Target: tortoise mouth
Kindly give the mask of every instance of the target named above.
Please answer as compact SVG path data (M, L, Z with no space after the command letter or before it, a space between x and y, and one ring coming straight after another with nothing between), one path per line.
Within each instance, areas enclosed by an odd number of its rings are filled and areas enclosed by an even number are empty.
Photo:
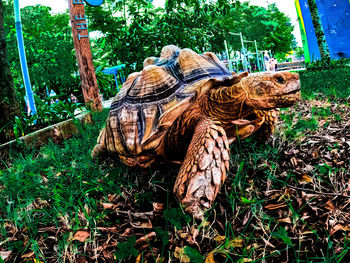
M274 94L271 96L278 97L282 97L290 95L294 95L295 94L300 93L300 85L297 86L292 88L287 89L287 91L283 92L283 91L276 94Z
M290 95L298 93L300 93L300 86L298 87L297 88L286 93L283 94L285 95Z
M298 102L301 98L300 87L299 89L286 93L281 96L275 97L275 98L277 101L277 107L281 108L282 107L287 107L292 106Z

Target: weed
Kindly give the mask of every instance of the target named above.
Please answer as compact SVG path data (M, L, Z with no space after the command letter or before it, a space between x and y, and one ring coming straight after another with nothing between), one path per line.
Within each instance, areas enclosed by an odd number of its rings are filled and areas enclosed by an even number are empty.
M128 259L129 258L132 256L136 257L138 255L138 251L134 246L136 241L136 237L130 237L126 242L122 243L118 243L117 248L117 250L114 255L116 260Z

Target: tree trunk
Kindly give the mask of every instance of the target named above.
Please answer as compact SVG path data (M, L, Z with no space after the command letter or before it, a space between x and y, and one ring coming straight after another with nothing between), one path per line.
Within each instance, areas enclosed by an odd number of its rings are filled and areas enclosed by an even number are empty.
M16 98L14 86L13 81L9 67L7 55L4 25L4 15L3 4L2 0L0 0L0 114L0 142L4 140L4 131L1 130L7 123L14 119L15 116L20 114L19 104Z
M73 38L74 46L78 63L79 72L84 99L86 104L90 106L93 110L98 111L102 111L102 104L97 83L92 57L89 38L87 29L87 25L83 0L68 0L69 9Z
M312 20L317 40L317 41L321 56L321 60L329 60L330 56L327 42L325 36L320 17L316 3L316 0L307 0L310 10Z

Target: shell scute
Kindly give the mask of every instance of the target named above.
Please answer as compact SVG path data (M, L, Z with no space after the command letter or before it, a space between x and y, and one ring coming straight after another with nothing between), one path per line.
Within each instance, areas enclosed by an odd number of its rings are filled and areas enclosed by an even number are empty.
M144 65L144 69L140 72L134 73L130 75L113 101L111 106L109 118L105 129L113 129L100 138L106 137L106 148L110 150L126 156L139 155L142 151L154 149L159 143L163 135L164 130L170 126L176 118L184 112L192 103L194 98L206 90L206 84L211 79L224 79L232 75L213 53L207 53L200 55L189 49L181 49L172 45L163 48L160 58L151 57L145 60ZM107 146L107 144L114 144L114 146ZM109 139L110 136L116 137L113 139Z

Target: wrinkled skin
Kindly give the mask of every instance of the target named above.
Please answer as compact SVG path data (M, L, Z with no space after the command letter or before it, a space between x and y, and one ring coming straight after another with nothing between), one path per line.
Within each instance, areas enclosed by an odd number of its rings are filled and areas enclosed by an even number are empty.
M273 74L269 73L248 75L248 73L236 74L220 80L216 79L209 79L195 90L195 96L182 101L167 115L163 115L159 117L158 127L151 126L155 129L146 139L140 140L140 144L132 144L133 148L126 148L128 142L135 142L130 134L137 134L137 126L133 120L124 116L137 116L137 108L123 108L120 116L121 120L116 119L119 115L114 115L107 120L106 126L101 132L97 144L92 152L93 158L104 152L109 151L116 153L126 165L145 167L161 162L172 162L181 164L174 187L174 192L186 211L196 218L202 218L205 210L211 207L220 188L221 183L225 181L227 171L229 167L230 144L254 134L264 140L272 135L278 115L278 108L293 106L300 98L300 86L298 73L281 72ZM125 143L118 131L127 122L131 122L126 126L129 138ZM150 58L145 61L145 67L152 71L155 58ZM172 50L178 47L171 46L166 49L165 54L173 55ZM209 52L205 55L214 60L216 56ZM192 53L185 50L185 55Z

